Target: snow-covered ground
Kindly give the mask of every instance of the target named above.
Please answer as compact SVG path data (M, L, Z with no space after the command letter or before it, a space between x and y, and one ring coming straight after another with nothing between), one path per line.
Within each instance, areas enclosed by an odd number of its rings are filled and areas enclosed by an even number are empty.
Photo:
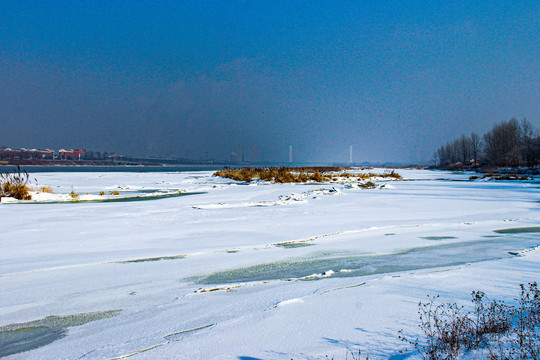
M210 176L211 172L153 173L37 173L39 184L51 186L56 195L39 199L60 201L60 194L75 192L99 200L98 192L120 191L122 197L145 194L175 194L133 201L0 204L0 356L9 359L113 359L131 357L138 359L320 359L326 355L344 360L347 350L361 350L372 358L393 358L406 347L397 337L398 329L414 336L417 330L417 304L438 293L442 300L468 304L472 290L482 290L491 297L510 301L518 292L518 284L540 280L540 250L519 252L540 245L539 182L491 182L467 181L469 174L401 169L404 181L377 181L378 189L362 189L348 183L324 184L243 184Z

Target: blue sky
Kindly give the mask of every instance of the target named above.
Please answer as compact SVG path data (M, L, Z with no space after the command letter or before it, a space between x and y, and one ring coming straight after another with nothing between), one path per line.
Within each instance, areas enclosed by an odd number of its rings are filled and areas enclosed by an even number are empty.
M231 152L243 150L247 158L270 161L286 161L289 143L293 145L297 161L347 162L349 145L354 145L354 161L390 161L411 162L429 159L438 145L463 133L484 132L496 123L514 117L529 119L533 124L540 126L540 5L537 1L457 2L439 1L245 1L44 1L2 1L0 5L0 122L5 131L0 132L0 145L15 147L77 147L135 155L228 159Z

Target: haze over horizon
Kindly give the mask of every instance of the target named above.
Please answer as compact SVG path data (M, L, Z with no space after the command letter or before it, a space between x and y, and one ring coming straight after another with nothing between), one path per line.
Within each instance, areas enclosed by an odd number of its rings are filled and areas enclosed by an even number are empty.
M540 128L540 3L536 1L469 2L423 1L404 2L252 1L141 1L137 3L117 1L67 2L4 1L0 5L0 146L48 148L73 147L115 152L123 155L144 156L229 159L231 152L242 152L253 161L287 161L289 144L294 146L294 160L308 162L348 162L350 145L354 145L354 162L415 162L428 160L439 145L464 133L484 133L495 124L513 117L526 119Z

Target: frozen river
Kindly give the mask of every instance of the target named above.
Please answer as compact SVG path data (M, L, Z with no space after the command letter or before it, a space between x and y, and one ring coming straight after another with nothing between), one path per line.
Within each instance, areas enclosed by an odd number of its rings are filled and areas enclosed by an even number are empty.
M404 346L397 337L398 329L415 335L418 302L430 294L452 302L468 302L472 290L482 290L493 298L512 299L520 283L540 280L540 246L539 181L503 182L468 181L469 174L400 169L404 181L377 181L377 189L360 189L349 183L319 184L244 184L211 176L211 171L134 173L112 172L48 172L36 174L39 185L50 185L56 194L75 192L92 200L101 192L119 191L118 201L54 202L0 205L0 356L9 359L110 359L132 357L136 359L316 359L326 356L345 359L346 350L367 352L373 358L394 358Z

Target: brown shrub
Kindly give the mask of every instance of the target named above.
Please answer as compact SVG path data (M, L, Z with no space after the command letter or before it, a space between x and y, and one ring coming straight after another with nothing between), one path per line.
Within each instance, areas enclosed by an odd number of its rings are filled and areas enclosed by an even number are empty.
M402 178L402 176L394 171L395 170L389 171L391 172L385 171L382 175L382 177L387 178L393 178L397 180L401 180Z
M53 193L53 191L52 187L48 186L43 186L41 187L40 187L39 191L40 191L44 193Z
M361 187L365 189L369 189L374 188L376 187L376 183L372 181L368 181L359 185L361 186Z
M29 193L29 188L24 184L18 184L4 183L3 186L3 192L8 196L15 198L19 200L31 200L31 196Z
M316 171L310 176L310 180L312 180L316 182L322 182L324 179L320 172L319 171Z
M8 197L12 197L21 200L31 200L31 196L29 193L29 187L27 186L30 182L28 173L25 171L21 171L20 167L16 166L13 173L0 174L0 198L4 196Z

